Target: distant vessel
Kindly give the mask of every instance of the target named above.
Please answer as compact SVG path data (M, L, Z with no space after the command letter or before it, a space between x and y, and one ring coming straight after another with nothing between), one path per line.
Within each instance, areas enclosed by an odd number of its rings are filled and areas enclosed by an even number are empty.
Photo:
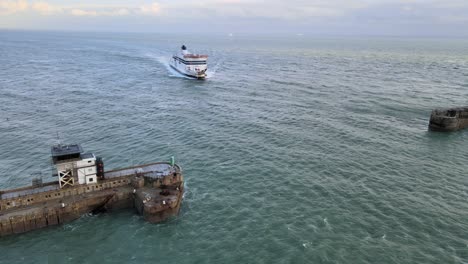
M160 162L109 171L104 172L104 164L101 158L97 157L92 153L84 153L80 145L76 144L53 146L51 150L53 163L56 169L58 181L45 183L40 179L33 179L33 186L9 190L0 190L0 237L12 234L16 234L69 222L78 218L84 214L116 209L133 208L148 222L155 223L163 221L178 214L183 196L184 181L181 167L174 163L174 158L169 162Z
M206 78L207 64L208 55L193 54L188 51L185 45L182 45L180 53L173 56L171 61L170 66L180 73L191 78L204 79Z
M448 132L452 131L456 131L461 129L468 128L468 107L456 107L458 108L436 109L432 111L429 123L429 130L434 131Z

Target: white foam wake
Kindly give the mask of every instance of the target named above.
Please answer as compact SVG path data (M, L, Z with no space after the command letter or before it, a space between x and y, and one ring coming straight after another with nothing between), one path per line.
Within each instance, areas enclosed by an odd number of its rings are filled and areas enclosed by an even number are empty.
M171 67L169 61L170 56L157 56L150 54L149 55L149 56L155 59L165 67L168 72L170 77L174 77L190 79L192 79L180 73Z
M205 78L210 78L214 77L222 63L222 59L221 61L218 61L215 65L215 66L211 68L209 64L208 63L208 68L207 73L206 71L207 77Z

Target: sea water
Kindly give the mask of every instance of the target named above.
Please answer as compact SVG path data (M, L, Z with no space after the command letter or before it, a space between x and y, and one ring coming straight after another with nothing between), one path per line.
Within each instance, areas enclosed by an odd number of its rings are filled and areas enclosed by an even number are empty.
M84 149L103 157L107 169L169 160L172 155L182 167L186 182L186 193L179 216L160 224L149 224L131 210L86 216L64 225L0 239L0 263L468 263L468 131L436 133L426 131L432 108L468 105L468 41L458 39L344 38L296 36L192 36L182 35L0 31L0 190L31 184L31 175L42 175L44 181L51 180L50 146L57 143L81 143ZM204 81L187 79L170 70L167 62L183 43L193 52L209 54L209 78Z

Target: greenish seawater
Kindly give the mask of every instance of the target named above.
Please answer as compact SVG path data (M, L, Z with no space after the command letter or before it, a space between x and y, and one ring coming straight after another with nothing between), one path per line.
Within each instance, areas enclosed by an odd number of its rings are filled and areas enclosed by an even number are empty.
M402 39L342 39L181 36L176 35L27 32L1 31L0 39L0 190L30 184L31 174L40 171L45 179L52 180L49 152L58 132L64 142L81 143L85 149L103 157L107 169L165 160L174 155L184 170L187 190L180 216L158 225L147 224L130 210L84 217L70 224L0 239L0 263L468 263L468 219L467 188L468 131L445 134L426 132L430 111L436 107L468 105L468 40ZM210 55L210 78L205 81L187 80L169 70L166 62L183 42L191 49Z

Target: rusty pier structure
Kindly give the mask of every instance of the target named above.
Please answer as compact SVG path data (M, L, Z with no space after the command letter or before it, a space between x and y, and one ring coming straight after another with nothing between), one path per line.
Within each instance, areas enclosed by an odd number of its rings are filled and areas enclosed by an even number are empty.
M181 167L173 162L159 162L108 171L104 172L104 165L101 158L95 156L91 153L84 153L80 145L75 144L71 145L60 145L52 147L52 159L57 171L58 180L43 184L41 180L33 179L33 186L0 191L0 237L9 235L22 233L51 226L55 226L75 220L85 214L120 209L133 209L142 216L144 220L153 223L158 223L178 214L183 197L184 187L184 180Z

